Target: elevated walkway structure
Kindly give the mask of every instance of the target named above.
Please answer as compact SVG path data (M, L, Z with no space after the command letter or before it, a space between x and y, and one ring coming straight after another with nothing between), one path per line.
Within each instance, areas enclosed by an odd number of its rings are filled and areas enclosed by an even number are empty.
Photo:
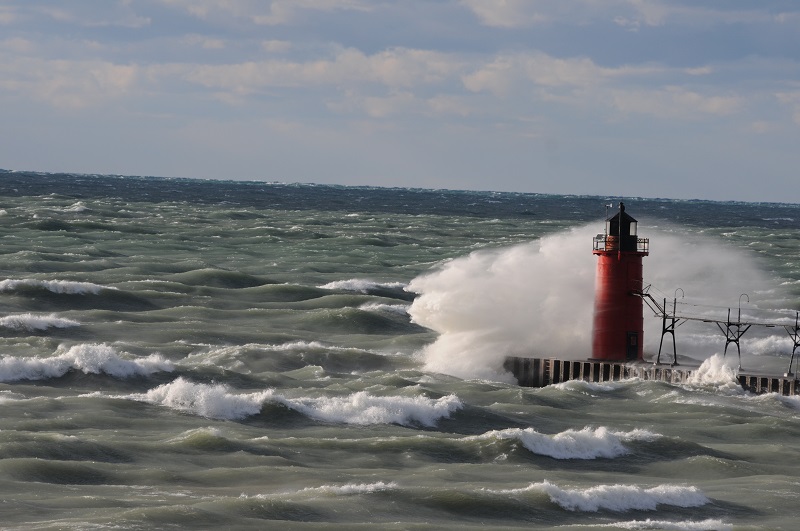
M740 338L753 326L772 328L780 327L785 329L793 343L793 347L788 370L783 376L787 378L794 375L793 367L797 350L800 345L800 312L795 312L794 324L788 324L786 320L782 321L758 320L741 320L741 305L739 306L737 316L735 320L731 318L731 308L727 308L727 320L719 320L703 316L695 316L677 313L677 296L673 299L671 312L665 297L661 305L649 292L650 285L640 292L634 292L633 294L640 296L657 317L662 318L662 327L661 338L655 364L660 366L663 343L666 335L671 335L673 344L673 356L672 367L678 366L677 351L675 336L675 329L682 324L689 321L696 321L715 324L725 336L725 345L723 353L723 358L727 353L728 347L732 344L736 345L739 361L739 368L741 372L741 357ZM739 298L746 297L749 303L749 297L743 293Z

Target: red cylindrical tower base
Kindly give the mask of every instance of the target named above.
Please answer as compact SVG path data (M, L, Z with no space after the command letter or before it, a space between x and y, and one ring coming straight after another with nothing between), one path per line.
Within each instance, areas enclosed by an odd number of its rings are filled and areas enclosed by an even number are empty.
M634 293L642 290L642 258L646 253L595 250L598 260L596 272L596 286L593 329L592 359L612 361L634 361L643 359L643 305L641 297Z

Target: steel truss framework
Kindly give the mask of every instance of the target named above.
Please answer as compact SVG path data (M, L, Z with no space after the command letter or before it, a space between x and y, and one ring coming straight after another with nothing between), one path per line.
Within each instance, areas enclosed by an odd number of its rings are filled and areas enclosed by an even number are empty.
M650 285L641 290L633 292L635 296L640 296L657 317L662 317L662 330L658 353L655 363L657 365L661 363L661 356L665 335L671 335L673 347L673 359L671 366L678 366L677 350L674 329L688 321L698 321L715 324L725 336L724 358L727 353L728 347L732 344L736 345L739 363L739 369L741 369L741 359L740 338L753 326L763 326L768 328L781 327L785 329L793 343L793 347L788 370L785 376L791 376L795 373L792 370L797 351L800 346L800 312L796 312L794 325L787 325L782 323L770 322L741 321L741 305L735 320L731 320L731 309L728 308L727 320L718 320L695 316L677 315L677 291L670 311L666 297L660 304L649 292Z

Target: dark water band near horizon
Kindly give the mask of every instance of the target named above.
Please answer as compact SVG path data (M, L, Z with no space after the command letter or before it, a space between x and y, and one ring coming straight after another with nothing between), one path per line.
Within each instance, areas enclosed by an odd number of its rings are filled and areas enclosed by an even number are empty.
M676 334L679 355L703 366L686 386L636 380L600 384L572 382L539 389L519 388L501 366L508 354L585 359L590 351L594 271L591 237L602 231L606 205L623 199L650 245L643 276L655 297L676 300L683 311L720 319L731 308L746 317L790 324L800 308L800 205L332 186L16 172L0 171L0 408L0 526L4 529L151 529L223 527L233 529L585 529L760 530L795 529L800 510L800 398L745 393L734 380L737 359L723 354L724 336L705 322L686 323ZM793 344L783 329L759 327L742 336L742 363L747 369L786 372ZM660 320L645 316L645 358L658 350Z

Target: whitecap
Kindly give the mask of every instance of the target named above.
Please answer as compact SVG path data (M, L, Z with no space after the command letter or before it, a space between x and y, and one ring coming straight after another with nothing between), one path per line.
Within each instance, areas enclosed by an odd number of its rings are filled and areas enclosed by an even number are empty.
M8 402L14 402L24 400L27 398L24 395L6 390L0 392L0 404Z
M387 483L382 481L372 483L349 483L342 485L323 485L319 487L311 487L300 490L301 493L318 493L330 495L351 495L368 494L382 491L398 489L398 485L394 482Z
M367 303L365 303L358 307L358 309L365 311L388 313L394 314L407 315L408 313L409 305L399 304L368 303Z
M79 201L75 203L69 207L64 208L65 213L66 212L85 212L89 210L89 209L84 203Z
M383 283L365 279L350 279L346 280L334 281L317 287L324 289L348 291L353 291L361 293L367 293L370 291L378 289L402 289L406 287L406 283L396 282L389 282Z
M590 382L583 380L570 380L563 382L547 386L555 389L575 391L607 392L613 391L621 385L625 385L618 382L610 382L606 383Z
M490 439L505 440L512 439L517 440L527 449L533 453L559 459L581 459L614 458L628 454L629 450L623 443L633 441L653 441L662 435L641 429L636 429L628 432L612 431L605 427L592 428L586 427L580 430L568 430L552 435L540 434L532 428L521 429L515 428L500 430L494 430L478 436L467 438L474 440L483 440Z
M461 401L453 394L437 399L422 397L388 397L374 396L362 391L341 397L321 397L289 398L275 393L274 389L250 393L233 393L227 385L194 383L180 377L173 382L156 387L143 394L136 394L117 397L131 399L165 406L178 410L210 418L235 420L258 414L266 402L277 403L313 419L335 423L363 425L396 423L403 425L420 424L426 426L434 426L436 422L462 407Z
M448 395L435 400L420 396L415 397L393 396L375 396L363 391L346 396L292 399L282 398L281 403L308 416L322 421L340 423L363 425L378 424L395 424L408 425L416 423L430 427L434 426L439 419L446 418L463 407L462 402L454 395Z
M217 438L224 438L223 434L221 430L214 427L210 426L188 430L178 435L167 440L168 443L179 443L187 441L196 436L207 436Z
M135 394L116 397L130 399L164 406L181 411L202 416L207 418L236 420L251 416L259 413L264 402L274 394L272 390L246 394L232 394L227 386L220 384L208 384L194 383L180 377L170 383L161 385L142 394Z
M708 519L700 521L674 521L646 519L597 525L591 525L591 527L605 527L615 529L638 530L681 531L732 531L733 527L732 525L716 519Z
M43 315L28 314L22 314L10 315L0 318L0 326L14 330L39 331L51 328L68 328L80 326L80 323L74 320L59 317L55 314Z
M619 512L634 510L656 510L659 505L668 505L680 507L698 507L706 504L710 501L698 488L673 485L661 485L650 488L644 488L632 485L601 485L585 489L564 489L546 481L534 483L525 488L506 491L511 494L530 492L541 492L547 494L552 502L569 511L596 512L600 510Z
M117 288L104 286L92 283L86 282L55 280L19 279L7 279L0 282L0 292L7 292L14 291L22 287L36 287L45 289L57 294L76 294L80 295L91 294L97 294L104 290L116 290Z
M79 344L58 355L46 358L28 358L5 356L0 360L0 381L5 382L24 380L38 380L61 377L71 370L78 370L88 374L98 374L103 373L120 378L149 375L161 371L170 372L174 369L171 363L156 353L144 358L129 360L121 358L117 350L110 346L102 344Z

